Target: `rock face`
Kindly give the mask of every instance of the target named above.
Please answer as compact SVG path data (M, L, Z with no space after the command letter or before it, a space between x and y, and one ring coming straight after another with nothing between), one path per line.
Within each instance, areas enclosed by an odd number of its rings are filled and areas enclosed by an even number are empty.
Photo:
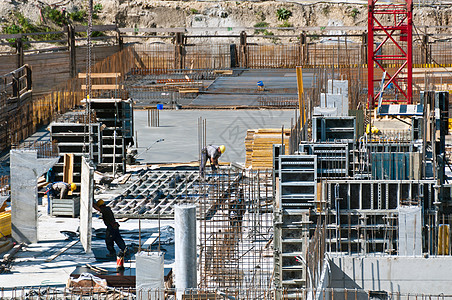
M102 9L96 22L107 24L117 23L121 27L206 27L252 27L260 22L265 22L271 27L292 25L297 26L327 26L330 21L345 25L356 25L365 26L367 22L367 6L347 3L322 3L310 4L267 1L261 2L228 1L216 2L182 1L116 0L94 1L102 4ZM86 8L88 1L80 0L67 1L53 0L40 1L36 0L1 0L0 5L0 25L4 25L15 20L11 13L18 11L32 22L38 24L42 22L41 11L44 2L58 8L64 7L69 12ZM414 5L414 22L416 26L446 26L452 23L452 5L424 6ZM285 23L277 18L277 11L280 7L290 10L292 14Z

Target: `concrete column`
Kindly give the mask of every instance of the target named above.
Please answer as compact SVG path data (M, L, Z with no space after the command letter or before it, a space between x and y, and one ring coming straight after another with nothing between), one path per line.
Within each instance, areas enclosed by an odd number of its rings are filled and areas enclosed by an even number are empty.
M59 157L53 158L37 158L37 150L10 150L10 157L11 189L12 237L16 242L35 243L38 241L37 232L37 206L38 202L37 187L37 179L58 161Z
M186 289L197 288L197 271L196 264L197 260L196 237L196 205L186 204L188 205L179 205L175 207L175 275L177 299L182 299L182 296Z
M92 229L92 216L94 196L94 168L92 163L88 157L82 156L81 177L81 183L80 206L80 240L86 253L91 253Z

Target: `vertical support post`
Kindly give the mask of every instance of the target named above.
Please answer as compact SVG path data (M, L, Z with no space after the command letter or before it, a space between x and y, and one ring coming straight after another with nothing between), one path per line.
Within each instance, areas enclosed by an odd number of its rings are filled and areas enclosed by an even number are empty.
M123 46L123 36L122 38L121 33L118 27L116 27L117 37L117 41L119 48L120 51L122 51L124 47Z
M374 65L373 61L374 43L374 19L373 21L374 0L368 0L368 22L367 43L367 47L368 81L368 99L367 108L371 111L373 106L374 90Z
M300 124L300 128L304 128L305 120L306 122L305 115L305 110L304 91L303 82L302 67L298 66L296 68L297 83L298 91L299 111L299 120L296 121Z
M300 63L302 66L306 65L308 60L307 53L306 33L307 32L303 32L301 33L300 34L299 40L300 44L300 54L301 59Z
M230 44L230 67L232 68L236 68L238 65L237 49L236 44Z
M187 204L185 205L179 205L175 207L175 269L176 291L177 299L181 300L183 295L187 289L193 289L197 287L197 267L196 263L197 259L196 248L197 247L196 240L196 206L191 204Z
M248 57L247 44L247 35L245 31L242 31L240 34L240 39L241 63L241 67L246 68L248 67L248 62L247 55Z
M361 40L361 64L365 65L366 64L368 63L368 59L366 50L367 48L368 41L367 38L368 32L364 32L362 35Z
M32 72L31 68L27 65L25 69L26 75L26 82L27 90L32 90Z
M185 64L185 58L184 60L185 55L184 42L184 34L180 32L176 32L175 44L176 42L175 49L175 69L183 69Z
M16 47L17 62L16 64L17 68L20 68L24 63L24 51L23 47L22 34L21 37L15 39Z
M69 59L69 65L70 77L73 78L75 77L77 72L76 59L75 35L75 31L73 26L72 25L68 25L67 30L68 30L67 35L68 33L68 39Z
M407 70L408 74L407 83L407 104L412 104L413 86L412 72L413 50L412 51L413 45L413 5L412 0L407 0L407 56Z
M424 53L424 59L423 63L425 64L429 64L430 62L429 40L429 36L426 34L423 35Z

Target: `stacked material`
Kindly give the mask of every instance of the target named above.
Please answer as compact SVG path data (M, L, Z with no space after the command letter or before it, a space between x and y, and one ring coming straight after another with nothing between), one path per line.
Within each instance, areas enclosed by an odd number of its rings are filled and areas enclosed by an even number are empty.
M246 162L245 166L250 168L250 166L254 169L271 169L273 166L273 144L281 144L282 136L281 129L275 129L262 128L258 129L250 129L247 131L247 135L245 139L246 155ZM290 129L285 129L284 134L285 154L288 154L289 143Z
M0 237L2 236L6 236L11 235L11 211L6 211L4 212L0 212Z

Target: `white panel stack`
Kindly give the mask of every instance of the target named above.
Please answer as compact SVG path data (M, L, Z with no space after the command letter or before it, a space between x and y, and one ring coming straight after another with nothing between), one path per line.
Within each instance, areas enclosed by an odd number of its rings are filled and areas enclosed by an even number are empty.
M320 107L314 107L314 115L329 116L348 116L348 111L349 107L348 102L348 80L332 80L328 80L328 84L327 93L320 93Z
M398 210L399 212L398 220L399 222L399 233L398 242L399 256L422 256L422 228L421 207L417 206L399 206Z
M136 292L138 300L155 300L164 299L164 255L160 252L140 252L136 254Z

